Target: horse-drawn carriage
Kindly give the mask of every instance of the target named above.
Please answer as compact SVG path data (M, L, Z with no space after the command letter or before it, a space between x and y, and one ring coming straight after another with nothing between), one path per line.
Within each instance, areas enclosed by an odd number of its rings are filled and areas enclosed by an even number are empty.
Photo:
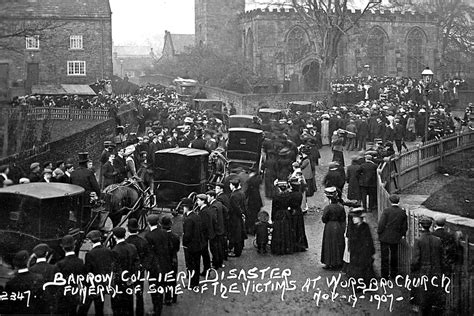
M31 251L38 243L47 243L53 250L53 259L61 255L62 251L59 245L62 237L68 233L77 239L83 238L83 232L81 232L81 223L83 215L83 199L84 189L75 185L56 183L30 183L28 184L15 185L0 189L0 200L2 219L0 223L0 254L6 263L10 263L15 253L20 250L26 250Z
M155 194L158 208L176 210L181 199L188 196L192 193L201 193L206 192L209 179L209 152L202 150L187 148L170 148L155 152L154 164L153 166Z
M227 158L229 162L229 169L234 169L240 167L247 171L254 167L260 173L263 163L262 146L264 138L263 130L248 128L229 128L229 136L227 150Z

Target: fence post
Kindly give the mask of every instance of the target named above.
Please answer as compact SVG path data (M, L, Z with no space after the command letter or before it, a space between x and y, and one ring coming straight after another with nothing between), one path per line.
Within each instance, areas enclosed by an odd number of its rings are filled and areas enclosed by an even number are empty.
M444 145L443 147L444 138L441 138L440 141L440 145L439 149L440 153L440 165L444 164L443 163L444 154L443 153L444 147L443 149Z
M417 146L417 180L420 181L421 177L421 147L419 143Z

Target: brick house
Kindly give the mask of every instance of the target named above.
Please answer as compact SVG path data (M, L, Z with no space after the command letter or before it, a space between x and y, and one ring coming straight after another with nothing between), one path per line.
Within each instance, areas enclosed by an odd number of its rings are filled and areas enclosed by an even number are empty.
M162 55L160 59L160 62L171 59L178 58L180 55L188 53L192 48L194 46L195 38L194 34L173 34L168 31L165 31L164 43L163 46Z
M111 78L113 72L112 53L112 33L110 4L108 0L6 0L0 2L0 32L7 34L19 33L19 36L0 37L0 98L4 99L30 92L33 85L84 84L91 84L101 78Z

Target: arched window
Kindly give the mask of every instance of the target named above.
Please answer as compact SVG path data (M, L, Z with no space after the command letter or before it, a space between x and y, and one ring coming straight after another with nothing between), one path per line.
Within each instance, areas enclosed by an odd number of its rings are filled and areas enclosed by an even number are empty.
M251 69L253 69L254 63L254 40L253 33L251 29L249 29L247 33L246 39L245 52L245 56L248 63Z
M306 55L309 51L309 40L307 35L305 31L299 27L295 27L297 28L292 29L287 36L287 58L289 63L295 63Z
M408 76L413 77L420 77L421 73L425 67L423 49L425 38L423 33L419 28L415 28L408 34L407 39L407 72Z
M386 35L380 28L374 28L370 33L368 37L367 44L367 63L370 67L372 76L373 75L381 76L386 75L386 59L385 61L386 44L387 40Z

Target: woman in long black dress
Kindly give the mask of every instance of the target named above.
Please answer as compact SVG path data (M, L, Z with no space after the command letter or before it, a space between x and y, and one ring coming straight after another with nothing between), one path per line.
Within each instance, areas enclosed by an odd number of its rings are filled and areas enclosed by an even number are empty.
M308 243L305 231L304 216L301 208L303 196L300 189L301 185L299 178L291 178L290 183L292 190L289 201L292 214L292 222L291 222L293 233L294 239L294 252L299 252L306 251L308 247Z
M353 224L349 236L349 242L350 262L348 271L348 275L357 279L362 278L367 285L370 281L371 278L375 277L373 266L373 256L375 253L374 242L370 230L369 225L363 221L363 208L355 208L348 214Z
M334 187L324 189L326 195L331 203L324 208L322 218L322 222L325 224L323 236L321 258L321 262L325 265L324 269L340 269L343 264L343 258L345 247L345 241L344 234L346 226L346 214L343 206L338 201L337 189Z
M271 217L273 224L273 228L271 246L271 253L280 255L293 253L294 247L294 239L291 224L291 218L292 216L289 209L290 207L290 200L291 192L286 182L278 182L275 194L272 201L272 212Z

